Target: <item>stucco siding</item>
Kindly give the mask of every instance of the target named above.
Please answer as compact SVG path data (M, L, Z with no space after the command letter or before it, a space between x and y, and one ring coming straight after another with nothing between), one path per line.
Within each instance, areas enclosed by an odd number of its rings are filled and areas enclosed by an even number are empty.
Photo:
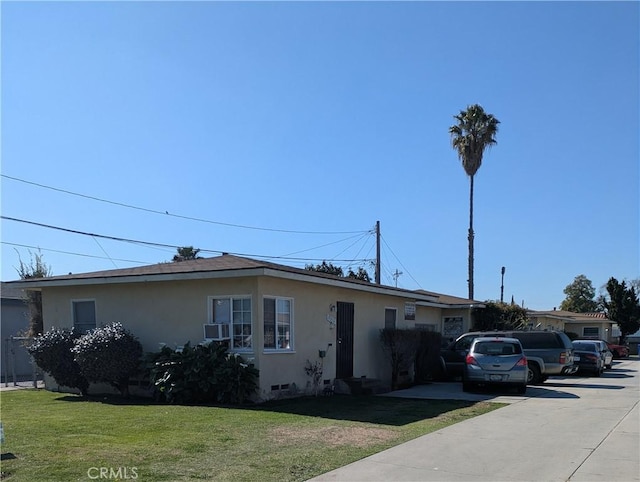
M158 351L161 342L172 347L190 342L194 345L203 341L203 324L209 323L211 296L250 296L252 311L252 350L240 353L260 370L260 398L273 398L272 387L295 384L301 391L308 390L310 379L303 370L307 361L320 361L319 350L325 351L323 380L333 381L336 375L336 325L330 321L337 302L354 303L354 317L353 375L390 381L390 364L384 355L379 339L379 331L385 326L385 308L395 308L397 312L397 328L412 328L417 323L441 323L441 308L423 308L416 311L416 320L404 320L405 302L413 300L399 296L375 294L329 285L322 285L266 276L207 280L190 280L43 288L43 301L45 330L55 327L70 329L73 325L72 300L95 300L97 326L119 321L138 338L146 351ZM291 299L293 320L291 337L293 350L288 351L264 350L263 300L265 296Z
M133 284L92 285L43 289L43 313L45 330L55 327L60 328L73 328L72 300L95 300L96 322L98 326L114 322L120 322L138 338L146 351L157 351L161 342L171 346L182 345L189 341L197 344L203 340L203 324L208 323L208 296L216 296L244 294L250 295L255 292L256 280L251 278L236 278L227 280L173 281Z

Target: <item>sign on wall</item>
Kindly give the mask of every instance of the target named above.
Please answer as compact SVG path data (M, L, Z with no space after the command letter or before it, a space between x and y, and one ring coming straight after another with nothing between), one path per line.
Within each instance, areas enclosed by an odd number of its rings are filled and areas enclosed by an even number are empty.
M405 307L404 312L405 310L404 319L407 320L415 320L416 308L416 304L413 302L405 302Z

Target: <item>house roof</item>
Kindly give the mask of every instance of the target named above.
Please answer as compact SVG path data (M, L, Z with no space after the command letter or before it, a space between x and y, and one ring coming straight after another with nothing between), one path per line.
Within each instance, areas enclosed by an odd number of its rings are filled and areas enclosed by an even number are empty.
M582 313L578 313L562 310L538 311L528 310L529 316L535 317L535 316L555 318L563 319L568 322L582 323L591 321L606 322L614 322L608 319L605 313L596 312Z
M48 287L93 284L127 283L195 279L207 279L244 276L266 275L297 279L303 281L344 286L353 289L390 294L427 302L438 302L438 296L428 292L421 292L370 283L365 281L335 276L330 274L307 270L269 262L226 254L216 257L174 262L168 262L129 268L64 275L9 282L17 287L27 289L40 289Z
M0 286L0 296L2 299L23 300L24 296L24 293L22 289L11 285L1 281Z
M430 296L437 297L437 303L443 304L451 306L468 307L477 307L481 308L485 306L483 302L466 298L458 297L450 295L444 294L423 290L418 290L415 292L426 294Z

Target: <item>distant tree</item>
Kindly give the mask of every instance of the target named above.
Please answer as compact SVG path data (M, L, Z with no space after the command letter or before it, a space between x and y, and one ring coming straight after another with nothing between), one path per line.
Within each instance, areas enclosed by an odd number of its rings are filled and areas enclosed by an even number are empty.
M305 266L305 270L320 272L342 277L344 276L342 268L334 265L323 260L321 264L315 265L310 264Z
M322 263L317 265L309 264L305 266L306 270L319 272L347 278L360 280L362 281L371 282L371 278L365 268L361 267L355 272L351 269L349 269L348 273L345 275L342 267L334 265L330 262L323 261Z
M449 128L452 146L456 151L464 169L470 180L470 201L468 238L469 246L468 273L468 299L474 299L474 245L473 212L474 177L481 165L485 149L497 143L495 136L497 134L499 121L493 115L486 113L479 104L469 106L454 117L458 123Z
M201 249L194 249L193 246L183 247L177 248L177 254L173 258L172 262L179 262L189 260L198 259L202 259L198 255Z
M619 326L621 333L619 341L622 345L628 335L634 333L640 329L640 303L634 286L627 286L625 281L620 282L612 276L608 281L606 285L608 296L603 302L606 314L608 319L614 322Z
M368 282L371 282L371 279L367 271L363 267L359 267L357 272L352 271L354 270L349 269L347 276L349 278L355 279Z
M42 334L43 330L42 295L40 291L30 290L25 290L25 294L23 299L29 310L29 328L26 335L30 337ZM41 252L33 253L29 250L30 258L29 263L24 263L18 252L19 262L19 268L16 269L21 280L25 280L48 277L52 275L51 269L43 260Z
M510 330L520 330L525 328L528 323L528 318L526 310L515 303L509 304L498 301L486 301L483 308L474 308L472 312L472 319L473 321L472 330L477 331Z
M565 287L564 291L566 298L562 302L560 306L561 310L569 311L577 313L585 313L598 311L598 302L594 299L595 295L595 290L590 280L582 274L575 277L573 282Z

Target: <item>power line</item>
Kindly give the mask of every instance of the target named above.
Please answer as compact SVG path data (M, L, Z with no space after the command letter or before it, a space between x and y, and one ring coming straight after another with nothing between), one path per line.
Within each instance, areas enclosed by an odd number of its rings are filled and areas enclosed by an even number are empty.
M421 287L420 283L413 277L413 276L409 271L402 263L399 259L395 254L384 238L382 236L382 240L385 245L391 252L394 257L398 262L404 270L405 273L408 274L411 279L417 284L420 289Z
M298 251L289 253L282 256L290 256L292 255L310 251L321 248L341 243L348 240L358 237L360 240L365 235L371 233L369 232L362 235L359 233L353 236L336 241L328 243L318 246Z
M311 231L289 230L270 228L258 227L215 221L189 216L170 213L165 210L156 210L133 205L121 202L113 201L46 185L11 176L2 173L0 176L7 179L66 194L101 202L155 214L193 221L230 227L254 230L295 234L331 235L344 234L361 234L363 231L324 232L320 231Z
M36 226L80 235L112 240L112 241L125 242L138 245L177 249L182 246L154 242L137 240L107 235L92 233L61 227L20 219L2 215L0 219L28 224ZM311 261L320 261L322 258L306 258L279 256L260 255L256 254L236 253L219 250L201 249L200 252L216 253L221 254L226 253L240 256L276 260ZM365 259L359 260L353 259L336 260L342 262L369 261Z
M43 247L1 241L1 244L17 247L21 247L29 249L35 249L45 251L52 252L69 255L100 259L112 259L113 261L117 261L136 264L147 264L147 262L143 261L130 260L126 259L112 258L108 258L104 256L99 256L73 252L59 250L47 248L41 248Z

